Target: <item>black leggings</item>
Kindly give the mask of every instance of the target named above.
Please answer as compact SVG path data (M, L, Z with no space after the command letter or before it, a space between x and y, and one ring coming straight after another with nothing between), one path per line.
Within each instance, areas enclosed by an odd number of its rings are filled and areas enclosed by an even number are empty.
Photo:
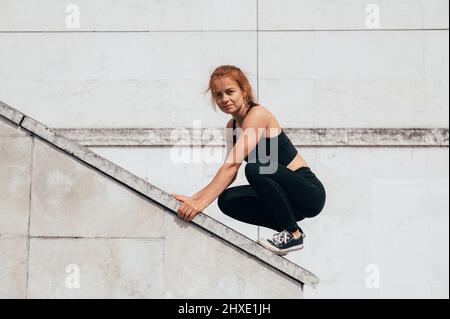
M279 232L283 230L293 232L299 229L297 221L316 216L321 212L325 204L326 194L322 184L309 167L302 167L293 172L285 166L278 164L276 172L272 174L261 174L259 168L264 165L258 162L247 163L245 167L245 174L250 185L231 187L224 190L218 199L218 206L223 213L240 221L273 229Z

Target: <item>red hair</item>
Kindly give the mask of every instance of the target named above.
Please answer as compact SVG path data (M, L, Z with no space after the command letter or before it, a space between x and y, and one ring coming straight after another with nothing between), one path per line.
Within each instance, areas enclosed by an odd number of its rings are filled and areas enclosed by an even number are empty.
M216 68L211 75L210 78L208 87L204 93L205 94L211 91L211 104L214 111L217 111L216 104L212 93L215 79L226 77L236 82L240 89L246 93L245 103L251 107L255 105L259 105L256 101L252 87L247 77L242 70L237 67L230 65L223 65Z

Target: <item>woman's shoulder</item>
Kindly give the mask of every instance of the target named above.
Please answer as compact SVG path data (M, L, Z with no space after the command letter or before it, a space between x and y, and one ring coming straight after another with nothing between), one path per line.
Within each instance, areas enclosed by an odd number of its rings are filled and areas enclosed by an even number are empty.
M262 105L258 105L257 111L259 115L258 115L261 120L261 126L263 126L267 129L274 130L272 129L277 129L276 134L274 135L278 135L282 129L279 122L278 121L273 113L266 107ZM273 136L273 134L269 134L269 136Z
M249 115L253 117L256 116L267 121L271 121L269 120L273 119L273 115L269 110L268 108L260 104L253 106L250 110L248 114ZM234 124L234 118L231 118L227 123L226 128L233 128L233 124L235 125L238 123Z
M270 126L274 120L276 121L275 117L274 116L270 110L265 106L259 104L252 107L249 112L249 115L253 116L258 117L261 122L262 120L265 127L270 127Z
M255 105L249 109L251 110L248 111L248 115L252 115L254 116L256 115L260 117L263 116L270 116L271 114L271 113L268 108L262 105L258 104L259 105Z
M257 113L260 115L263 115L269 117L273 116L273 115L270 111L268 107L267 107L263 105L259 104L254 106L250 109L249 113L250 115L250 112Z

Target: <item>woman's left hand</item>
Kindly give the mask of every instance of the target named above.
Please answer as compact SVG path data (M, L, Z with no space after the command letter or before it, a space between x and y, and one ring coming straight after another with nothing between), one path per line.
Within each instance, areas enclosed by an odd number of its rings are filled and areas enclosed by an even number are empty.
M203 210L201 206L199 201L186 196L173 193L171 195L175 197L178 200L182 202L182 203L178 209L177 213L179 217L186 221L191 221L197 214Z

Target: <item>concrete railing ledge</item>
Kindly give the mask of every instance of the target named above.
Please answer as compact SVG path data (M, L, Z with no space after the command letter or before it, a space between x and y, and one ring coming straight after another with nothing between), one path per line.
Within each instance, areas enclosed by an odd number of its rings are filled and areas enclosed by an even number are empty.
M61 135L37 121L25 115L6 104L0 101L0 115L8 120L13 122L31 134L44 140L97 170L107 175L111 178L169 209L172 213L176 212L180 203L168 193L158 188L97 154L76 142L66 137ZM250 239L205 214L200 212L192 222L216 236L235 246L243 251L269 265L275 269L301 283L313 288L317 288L319 281L318 277L312 273L298 265L288 260L269 251Z
M449 147L449 128L443 128L286 128L284 130L295 146L301 147L306 146L335 147L382 147L386 146L407 147ZM225 146L225 128L210 128L202 129L200 134L193 134L194 130L189 128L79 128L61 128L54 131L86 146L127 146L131 147L138 146L187 146L194 145L192 136L201 136L201 140L195 142L195 146L221 147ZM213 130L219 130L219 134L211 134Z

